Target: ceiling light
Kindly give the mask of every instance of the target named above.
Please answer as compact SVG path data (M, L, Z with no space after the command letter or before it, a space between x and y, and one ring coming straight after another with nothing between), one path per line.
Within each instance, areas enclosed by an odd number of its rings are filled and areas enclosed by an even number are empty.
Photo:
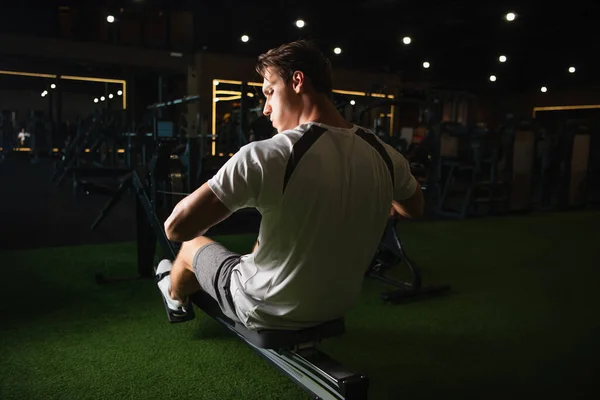
M350 103L353 107L356 103L355 100L351 100Z
M569 67L568 71L570 72L568 73L572 73L576 72L576 68L574 66L570 66L572 67Z
M94 103L98 103L99 99L98 98L94 98Z
M514 21L516 17L515 13L511 12L507 13L505 17L507 21L510 21L508 22Z
M423 62L422 66L424 66L422 67L426 69L430 68L430 63L426 61L424 62Z
M497 79L498 78L494 75L491 75L489 78L489 79L491 82L495 82Z
M52 83L50 87L52 88L50 89L55 89L56 88L56 84Z
M335 48L333 49L335 50L333 50L335 54L339 54L337 55L341 54L342 51L341 48L337 47Z
M109 23L113 23L115 21L115 17L112 15L108 15L106 18L107 22Z
M410 37L406 36L408 37L404 37L403 39L403 43L407 45L411 43L411 41L412 41Z
M542 87L541 88L541 92L546 93L548 89L546 89L548 88L544 86Z
M500 57L499 55L499 62L503 63L507 61L507 57L505 55L501 55Z
M112 93L108 95L109 99L112 99L114 97Z
M100 101L105 101L105 97L103 96L101 96Z
M304 21L300 19L298 19L295 23L298 28L303 28L305 25L305 21Z
M249 36L247 35L242 35L241 40L243 42L248 42L249 40Z
M123 93L123 91L122 90L118 90L117 95L121 96Z

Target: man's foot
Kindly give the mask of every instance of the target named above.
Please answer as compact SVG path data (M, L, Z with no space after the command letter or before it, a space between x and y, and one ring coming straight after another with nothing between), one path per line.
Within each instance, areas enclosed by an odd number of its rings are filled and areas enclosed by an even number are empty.
M194 319L195 315L192 304L189 301L185 304L170 297L171 280L170 273L172 266L172 261L164 259L158 265L155 269L156 282L162 295L163 301L167 312L168 318L171 323L185 322Z

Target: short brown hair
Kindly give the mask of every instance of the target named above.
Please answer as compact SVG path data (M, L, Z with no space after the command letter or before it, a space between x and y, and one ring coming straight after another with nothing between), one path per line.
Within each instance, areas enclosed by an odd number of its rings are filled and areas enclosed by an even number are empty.
M330 95L332 91L332 75L331 62L320 50L316 43L306 40L299 40L276 47L259 56L256 67L256 71L263 77L267 68L271 67L277 71L285 83L289 83L295 71L302 71L309 80L316 92L323 93Z

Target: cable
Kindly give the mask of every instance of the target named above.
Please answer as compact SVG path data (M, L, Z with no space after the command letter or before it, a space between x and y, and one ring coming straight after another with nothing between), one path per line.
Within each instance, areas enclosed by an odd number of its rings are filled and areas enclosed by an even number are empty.
M170 195L174 195L187 196L191 194L191 193L172 192L170 191L169 191L158 190L155 192Z

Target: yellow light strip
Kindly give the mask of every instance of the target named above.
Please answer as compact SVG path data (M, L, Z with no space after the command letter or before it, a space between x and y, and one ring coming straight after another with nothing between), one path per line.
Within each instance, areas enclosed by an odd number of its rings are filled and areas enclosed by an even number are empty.
M335 90L331 90L335 93L349 95L362 96L366 96L366 93L364 92L353 91L343 90L337 90L333 89Z
M242 84L242 81L231 80L213 79L213 86L223 83L229 84L240 85ZM262 87L263 84L258 82L247 82L246 84L250 86Z
M216 88L220 83L236 85L241 85L243 81L218 79L213 79L212 90L212 133L213 137L212 148L212 155L216 155L216 144L214 135L216 135L216 104L220 101L236 100L241 98L241 92L230 90L217 90ZM355 96L367 97L367 93L365 92L333 89L333 93ZM376 93L370 93L370 97L395 99L394 95L388 95ZM390 116L390 134L391 136L394 122L394 106L390 106L392 112L387 116ZM246 82L248 86L262 87L262 83L256 82ZM234 94L237 96L217 98L217 94Z
M92 82L109 83L119 83L123 84L127 82L124 80L115 79L103 78L87 77L75 76L65 75L61 75L60 78L63 79L71 80L84 81Z
M14 148L13 151L22 152L30 152L31 150L31 148L27 147L21 147L17 148ZM117 148L117 153L121 153L121 154L125 153L125 149L123 149L119 148L118 150ZM56 153L60 151L60 149L58 148L54 148L53 147L52 152ZM91 149L87 148L83 150L87 153L91 152L90 151L90 150ZM0 147L0 152L2 149L2 147Z
M332 92L340 94L359 96L365 97L368 94L365 92L354 91L342 90L336 90L335 88ZM372 93L368 96L379 98L386 98L393 99L395 95L388 95L376 93Z
M215 101L213 102L222 101L228 101L241 99L241 95L239 95L237 96L222 97L218 98L216 96L213 100Z
M58 76L50 74L33 73L14 71L0 70L0 74L8 75L23 76L32 77L51 78L55 78Z
M74 80L81 81L93 82L108 83L114 83L121 84L123 93L122 96L122 104L123 110L126 110L126 103L127 105L126 98L127 94L126 93L126 86L127 84L125 80L113 79L106 78L84 77L78 76L60 75L60 79Z
M367 96L366 92L353 91L345 90L333 89L332 91L335 93L350 95L363 96ZM221 83L238 85L242 85L242 81L232 80L213 79L213 87ZM395 97L392 95L388 95L376 93L372 93L369 95L373 97L384 98L388 98L392 99ZM260 87L264 84L257 82L247 82L247 85L252 86ZM227 94L224 90L222 94ZM222 91L218 91L219 93Z
M600 109L600 105L577 105L575 106L556 106L538 107L534 107L533 110L533 118L535 118L538 111L562 111L569 110L592 109Z
M13 148L13 151L20 152L27 152L31 151L31 148L27 147L19 147L17 148ZM58 148L54 148L53 147L52 152L58 152L59 150ZM0 146L0 150L3 150L2 146L1 148Z
M125 110L127 102L126 101L127 92L126 88L127 84L125 80L105 78L88 77L76 76L64 75L60 75L59 78L66 80L73 80L90 82L113 83L121 84L123 93L122 98L123 110ZM0 70L0 74L20 76L35 77L47 78L56 79L57 75L52 74L34 73L15 71Z
M370 96L380 98L385 98L394 99L394 96L392 95L388 95L376 93L371 93Z
M123 81L122 86L122 100L123 98L122 106L123 110L126 110L127 108L127 82L125 81Z
M241 95L241 91L225 90L216 90L215 93L218 94L224 94L237 95Z
M239 81L227 80L217 79L213 79L213 86L215 86L221 83L234 84L240 84L243 82Z
M395 106L393 105L389 108L391 108L391 112L387 115L390 117L390 123L389 136L392 136L393 130L394 120L395 116L394 114Z
M214 156L216 152L216 136L215 138L216 132L216 105L214 101L212 103L212 136L211 151L211 155ZM212 91L212 99L216 98L216 85L220 82L217 80L213 80Z

